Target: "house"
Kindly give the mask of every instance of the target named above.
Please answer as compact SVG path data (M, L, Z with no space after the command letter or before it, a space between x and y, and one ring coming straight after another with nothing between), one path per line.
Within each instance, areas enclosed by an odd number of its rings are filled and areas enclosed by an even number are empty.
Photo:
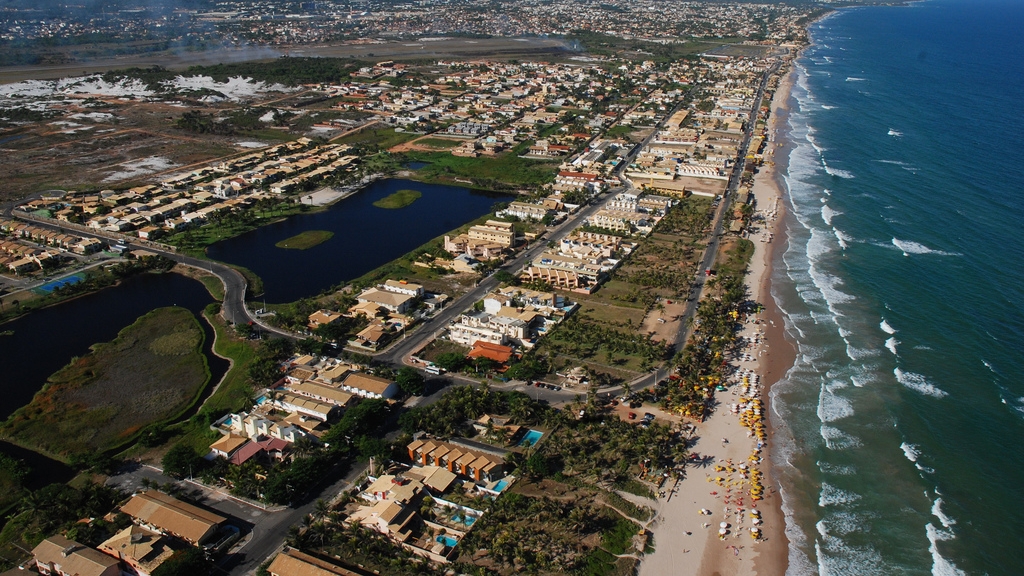
M322 325L329 325L334 323L341 319L344 316L339 312L322 309L311 314L308 318L308 326L310 330L314 330Z
M385 327L379 324L371 324L357 334L355 337L356 342L360 345L376 350L389 340L390 333Z
M166 535L178 537L193 545L199 545L216 532L227 519L224 517L181 501L159 491L150 490L133 496L120 510L131 517L141 525Z
M513 216L525 220L541 220L551 212L545 206L536 204L531 204L520 202L511 202L507 208L496 213L497 216Z
M477 341L474 345L472 350L466 356L470 358L486 358L503 365L511 359L513 353L513 349L509 347L495 344L489 342Z
M210 445L211 452L217 457L229 458L237 451L250 441L247 437L231 433L229 433Z
M44 540L33 549L32 553L39 573L45 576L120 576L119 562L114 558L74 541L59 535L55 535Z
M352 394L344 391L339 388L318 383L311 381L305 381L300 383L287 385L288 389L297 394L303 396L322 402L335 405L343 408L348 406L352 399Z
M400 393L400 389L396 383L390 380L367 374L361 373L350 373L345 379L342 384L343 389L366 398L379 398L390 399L396 397Z
M290 412L295 412L309 416L322 421L328 421L337 411L337 405L324 402L292 393L284 393L274 403L281 408ZM282 438L288 440L287 436Z
M347 568L304 553L286 546L274 559L266 569L270 576L366 576L371 573L353 568Z
M389 279L382 285L380 287L387 291L401 294L405 294L414 297L422 297L424 294L424 289L422 285L408 282L403 280L399 281Z
M404 314L410 309L414 301L414 297L407 294L401 294L383 290L376 288L369 288L358 295L357 299L360 304L370 303L386 309L393 313Z
M130 574L134 576L150 576L154 570L174 554L169 541L160 534L132 524L120 531L104 542L98 547L100 551L119 560L128 570L122 569L122 574Z

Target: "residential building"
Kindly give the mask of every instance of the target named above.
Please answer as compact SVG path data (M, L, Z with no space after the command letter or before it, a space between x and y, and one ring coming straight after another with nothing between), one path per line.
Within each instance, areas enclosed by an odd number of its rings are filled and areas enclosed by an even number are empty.
M99 546L100 551L119 560L122 564L122 575L137 576L150 576L154 570L175 554L169 541L160 534L133 524L120 531Z
M382 285L379 287L385 290L391 292L408 295L414 297L422 297L424 294L424 289L422 285L401 280L395 280L389 279Z
M372 304L386 309L393 313L404 314L411 308L414 302L415 298L407 294L403 294L374 288L368 288L358 295L357 299L360 304Z
M470 227L467 233L469 239L487 242L497 244L505 248L509 248L515 245L515 234L512 223L491 220L487 220L484 224Z
M60 535L55 535L44 540L32 550L32 554L39 573L45 576L120 576L119 562L114 558Z
M400 389L396 383L390 380L367 374L361 373L350 373L345 379L342 384L342 388L345 390L366 398L378 398L389 399L397 397L400 393Z
M227 519L211 512L181 501L159 491L150 490L133 496L120 510L131 517L142 526L166 535L178 537L193 545L199 545L213 535Z
M478 481L491 482L504 477L508 471L504 456L506 452L501 450L487 451L477 448L471 448L452 442L446 442L430 439L418 439L407 445L410 459L415 463L424 466L438 466L455 473Z
M310 555L286 546L274 559L267 568L267 572L272 576L367 576L371 573L360 570L341 566Z
M308 317L308 326L310 330L314 330L322 325L329 325L334 323L341 319L344 315L338 312L322 309L315 312Z

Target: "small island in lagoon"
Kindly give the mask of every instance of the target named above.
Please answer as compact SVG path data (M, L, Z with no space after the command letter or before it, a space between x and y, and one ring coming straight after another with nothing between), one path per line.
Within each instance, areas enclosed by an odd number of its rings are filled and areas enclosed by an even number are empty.
M304 250L309 249L325 242L334 236L334 232L321 230L307 230L295 236L288 238L276 243L275 246L279 248L285 249Z
M421 192L417 190L407 189L401 189L373 203L374 206L386 209L398 209L403 208L412 204L422 196Z

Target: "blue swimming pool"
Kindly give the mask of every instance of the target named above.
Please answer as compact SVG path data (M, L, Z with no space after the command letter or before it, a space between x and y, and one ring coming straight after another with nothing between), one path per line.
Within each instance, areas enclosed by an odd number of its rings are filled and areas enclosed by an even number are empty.
M459 542L453 538L446 536L441 535L436 537L436 541L443 544L448 547L453 547Z
M262 405L267 399L268 398L264 395L263 395L256 399L256 404L258 405Z
M473 516L464 515L460 513L452 517L452 520L457 523L460 523L470 528L475 522L477 518Z
M501 492L507 487L508 483L506 480L501 480L495 485L494 490L495 491L500 493Z
M543 435L543 433L535 430L530 429L518 445L525 447L530 447L536 444Z

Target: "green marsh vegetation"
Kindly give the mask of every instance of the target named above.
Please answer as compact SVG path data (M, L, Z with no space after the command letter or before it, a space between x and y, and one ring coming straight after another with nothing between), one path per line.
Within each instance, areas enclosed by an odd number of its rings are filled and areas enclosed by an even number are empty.
M423 194L419 191L410 189L401 189L373 203L374 206L386 209L399 209L410 205L420 198Z
M299 234L276 243L275 246L284 249L307 250L325 242L334 236L334 232L321 230L307 230Z

